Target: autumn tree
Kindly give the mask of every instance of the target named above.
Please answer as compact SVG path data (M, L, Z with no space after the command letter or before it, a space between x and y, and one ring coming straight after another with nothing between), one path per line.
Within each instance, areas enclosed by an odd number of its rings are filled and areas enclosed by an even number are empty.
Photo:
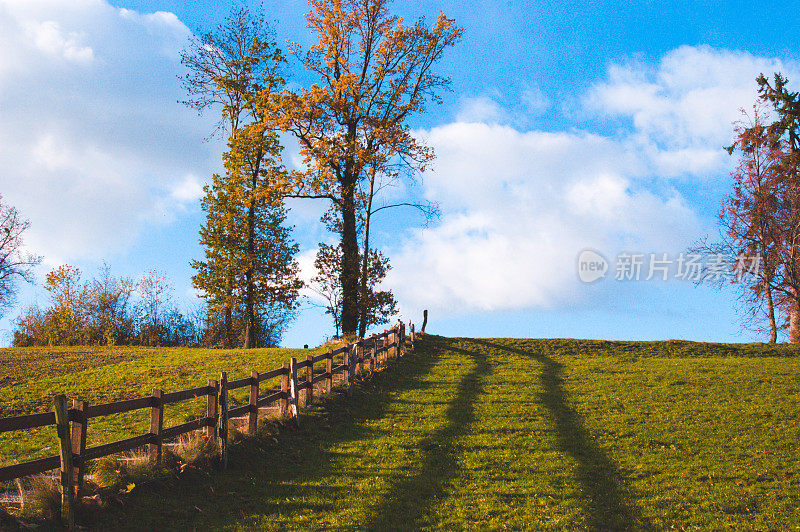
M126 277L118 278L113 275L109 266L105 263L101 268L99 274L86 286L87 326L90 330L90 337L91 343L99 343L105 345L111 345L128 343L131 339L135 326L132 314L132 299L137 286L133 279Z
M87 289L81 282L81 270L69 265L63 265L46 274L45 288L50 294L53 304L49 312L50 316L50 326L48 330L48 345L76 345L88 343L86 339L85 330Z
M256 104L256 96L274 94L284 83L279 73L284 58L261 14L253 15L245 6L233 10L222 25L198 39L183 53L182 61L190 70L183 83L190 95L189 105L201 112L210 107L221 108L221 119L216 126L228 136L228 151L223 155L225 175L214 175L212 184L206 187L202 205L208 216L200 232L201 242L206 249L204 261L192 261L197 273L193 278L194 285L206 296L211 314L223 312L226 345L231 345L234 313L241 309L244 348L257 346L259 333L273 327L264 320L277 314L285 317L295 307L300 283L294 258L297 248L284 224L286 212L277 182L285 183L285 171L280 163L281 146L276 132L265 125L263 112Z
M762 103L753 106L752 115L742 110L743 119L734 124L735 142L725 150L738 156L738 164L733 174L733 192L723 199L721 215L727 241L723 243L728 255L735 258L731 268L735 274L752 269L756 275L733 275L731 280L744 286L744 299L755 319L764 302L765 312L769 325L769 343L775 343L777 339L776 303L773 294L782 289L782 272L778 253L781 230L777 218L781 189L782 170L785 159L781 144L772 143L767 126L767 110ZM750 263L757 260L757 267ZM744 263L736 264L737 260Z
M337 338L341 329L342 295L342 287L340 282L342 259L341 246L320 243L314 264L316 274L311 280L309 287L321 297L325 302L322 306L332 318ZM368 260L366 289L361 292L361 298L360 302L364 310L363 314L365 327L384 324L389 322L391 317L397 313L397 303L391 291L378 289L378 285L382 282L391 267L388 259L376 250L371 250Z
M160 345L199 345L202 325L186 318L170 302L171 284L164 275L156 271L148 272L136 283L131 278L114 276L106 264L95 278L85 282L81 280L81 271L74 266L62 265L46 275L45 289L50 293L51 305L43 310L37 305L31 306L17 319L13 337L13 346L52 345L104 345L127 344Z
M800 93L788 90L788 80L779 73L775 73L772 83L762 74L756 80L759 86L759 95L762 100L771 104L777 118L767 129L772 146L776 148L783 145L786 153L782 160L779 177L775 184L777 199L774 221L779 234L775 239L775 249L774 254L782 269L780 281L776 286L785 296L788 307L789 336L791 344L800 342L800 99Z
M359 248L357 222L360 205L359 190L368 176L397 174L403 169L411 174L424 170L434 153L412 135L408 120L424 111L426 102L437 98L436 92L449 82L433 70L445 50L459 40L463 31L441 13L429 28L422 19L410 26L399 17L388 14L387 0L311 0L311 10L306 17L308 27L319 39L304 56L303 65L317 80L311 87L297 91L285 90L277 95L264 91L260 98L266 125L290 132L298 139L306 170L288 175L286 196L329 199L341 217L340 244L342 256L340 278L342 290L341 324L345 336L359 331Z
M4 204L0 194L0 315L14 303L16 292L16 282L21 279L31 283L33 279L33 267L41 262L41 257L25 252L22 235L30 226L29 221L23 218L16 209L8 204Z

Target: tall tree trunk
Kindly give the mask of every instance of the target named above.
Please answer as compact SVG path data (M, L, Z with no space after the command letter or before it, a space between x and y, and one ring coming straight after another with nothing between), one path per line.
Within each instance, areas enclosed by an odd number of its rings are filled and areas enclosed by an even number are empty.
M342 290L342 308L341 323L343 336L353 335L357 334L358 322L359 296L358 290L359 264L358 258L359 250L357 238L355 192L357 178L354 159L353 155L349 154L345 157L345 163L341 183L341 195L342 231L341 236L342 258L342 267L340 279ZM356 137L356 123L352 120L348 125L348 131L347 135L348 147L354 145Z
M369 239L371 212L372 203L374 192L374 187L375 171L373 167L370 174L370 186L365 217L364 238L360 282L360 296L359 337L364 338L366 333L367 323L367 315L368 311L367 304L368 268L369 253L370 249L369 244Z
M260 147L256 153L256 158L253 171L251 175L251 185L247 219L247 232L248 230L246 251L247 255L246 284L245 337L244 348L247 349L256 347L255 328L255 312L254 308L255 302L254 270L255 256L255 197L260 169L260 163L263 156L263 152Z
M224 313L223 334L223 345L226 349L231 347L232 314L230 305L226 305Z
M773 297L772 296L770 285L766 277L763 282L768 309L768 316L770 327L770 332L769 343L774 344L777 340L777 330Z
M789 339L790 343L800 343L800 306L798 303L798 295L795 289L790 289L789 314Z
M342 333L345 336L357 334L358 318L358 304L359 300L358 287L359 268L355 210L354 183L352 183L342 189L342 233L341 237L342 257L342 268L340 278L342 289L342 304L341 321Z

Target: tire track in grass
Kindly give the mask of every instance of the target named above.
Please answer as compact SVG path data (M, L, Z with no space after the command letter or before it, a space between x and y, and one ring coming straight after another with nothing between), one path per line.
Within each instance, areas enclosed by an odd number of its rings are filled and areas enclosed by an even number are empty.
M420 456L415 467L416 474L396 480L371 509L366 530L408 529L418 528L426 524L426 519L434 502L444 495L447 483L456 476L458 469L458 456L461 452L456 442L467 433L476 416L476 403L483 390L483 379L491 373L492 369L486 354L479 349L467 350L454 345L458 341L437 337L428 337L432 348L440 353L458 353L472 362L473 366L468 373L461 377L444 413L446 423L419 441Z
M552 415L560 448L578 462L577 475L582 487L589 529L600 531L653 529L644 519L640 510L633 499L632 491L613 462L595 442L579 414L569 406L569 394L564 388L562 373L565 365L541 353L534 353L484 340L473 340L488 347L534 358L544 366L540 378L544 390L539 399Z

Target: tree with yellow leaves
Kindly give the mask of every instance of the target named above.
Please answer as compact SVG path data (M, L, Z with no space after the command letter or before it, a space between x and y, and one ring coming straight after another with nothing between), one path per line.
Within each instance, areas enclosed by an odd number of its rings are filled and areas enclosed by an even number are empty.
M214 175L212 183L206 187L202 205L207 214L206 221L200 232L201 243L205 248L205 260L191 263L197 272L193 279L194 286L202 291L208 303L210 317L223 316L222 345L229 346L239 342L233 337L232 328L241 328L241 343L247 348L275 343L275 317L283 321L294 310L301 283L297 276L298 267L293 257L298 247L289 239L289 230L283 225L286 215L280 188L275 185L286 182L280 156L282 148L276 132L267 127L261 110L256 105L257 95L275 93L285 83L279 73L285 57L274 41L262 15L253 15L245 6L233 10L222 25L195 41L181 58L191 72L183 81L191 99L186 103L200 111L210 107L221 107L221 118L217 127L228 135L228 150L223 156L225 175Z
M357 220L365 202L365 182L375 174L389 176L405 171L418 172L433 158L433 152L412 135L408 122L411 117L423 112L427 101L438 101L436 91L447 85L450 80L435 73L434 68L446 49L460 39L463 31L441 13L429 28L422 19L410 25L388 11L388 0L310 0L311 10L307 15L307 26L319 39L304 56L303 65L317 77L317 82L307 89L276 93L262 92L260 104L267 127L277 127L294 135L299 141L307 171L288 173L286 196L328 198L339 213L342 261L340 279L342 290L341 324L344 335L356 334L359 323L359 251Z

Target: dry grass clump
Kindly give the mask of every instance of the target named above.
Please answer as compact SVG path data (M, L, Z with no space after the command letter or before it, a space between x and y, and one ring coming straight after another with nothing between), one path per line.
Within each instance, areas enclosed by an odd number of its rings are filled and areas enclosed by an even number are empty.
M216 438L212 438L200 433L184 434L178 439L177 443L165 448L164 462L170 465L179 475L191 469L205 469L217 467L219 463L220 449Z
M149 454L143 451L133 451L120 455L113 455L100 458L93 462L91 470L92 479L100 488L111 489L119 489L123 488L127 491L133 490L136 484L158 479L164 476L166 472L165 468L152 465L149 460Z

